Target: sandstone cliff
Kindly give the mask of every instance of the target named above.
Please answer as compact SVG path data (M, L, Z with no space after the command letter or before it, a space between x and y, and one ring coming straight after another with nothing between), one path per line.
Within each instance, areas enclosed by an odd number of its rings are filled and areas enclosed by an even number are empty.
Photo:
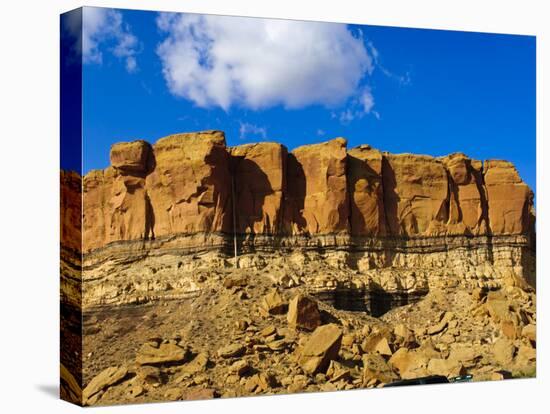
M533 194L510 162L492 160L481 162L459 153L439 158L422 155L385 153L365 145L347 150L346 140L342 138L297 148L290 152L280 144L267 142L227 148L223 131L205 131L168 136L151 145L144 141L115 144L111 149L111 166L101 171L90 171L82 180L83 207L82 248L84 255L84 280L90 280L88 297L85 284L84 299L93 297L104 302L133 301L140 295L170 287L172 296L193 292L193 284L177 275L192 269L226 265L236 247L240 267L269 265L268 255L285 254L284 267L320 259L336 269L350 269L368 276L367 290L374 285L391 292L424 292L432 286L454 280L473 286L500 286L507 277L520 277L535 285L535 265ZM136 280L113 267L119 260L128 261L164 256L149 274L141 272ZM62 223L70 236L66 240L79 240L69 217L75 210L68 206ZM66 191L77 191L71 180L64 179ZM311 282L322 290L325 280ZM253 253L263 251L264 259Z
M82 208L82 180L78 173L70 171L61 171L60 180L60 238L61 244L65 249L69 249L78 252L82 250L82 242L81 238L82 232L82 224L81 220Z
M483 163L468 158L463 154L454 154L441 158L420 155L384 153L365 145L346 151L346 140L339 138L324 143L300 147L288 153L284 146L274 143L248 144L227 149L223 132L218 131L171 135L151 146L144 141L115 144L111 151L112 166L102 171L92 171L84 177L84 201L83 250L88 252L116 241L146 240L182 234L211 233L233 233L232 204L235 205L235 227L238 234L276 235L281 236L301 235L348 234L359 236L410 238L457 235L525 235L532 231L532 193L510 162L490 160ZM231 201L232 180L236 199Z

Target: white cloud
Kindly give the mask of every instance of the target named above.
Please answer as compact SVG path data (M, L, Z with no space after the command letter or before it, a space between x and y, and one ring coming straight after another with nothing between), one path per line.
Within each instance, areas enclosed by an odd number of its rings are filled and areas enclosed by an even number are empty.
M128 56L126 60L126 67L127 71L131 73L135 71L137 68L137 63L135 57L131 56Z
M157 27L167 35L156 50L162 62L164 77L171 93L189 100L201 107L218 106L226 110L235 105L256 109L280 105L293 109L317 104L334 108L356 94L361 80L372 71L373 65L362 38L352 34L344 24L217 16L161 13L157 20Z
M317 133L318 136L323 136L325 135L325 131L321 129L317 129L316 133Z
M260 127L256 125L248 123L242 123L241 121L239 131L239 137L241 140L245 140L249 139L253 140L257 139L261 140L265 140L267 137L267 129L264 127Z
M371 112L374 106L374 98L372 94L370 87L366 87L363 91L359 99L360 99L360 104L362 105L364 113L368 114L369 113Z
M135 57L138 47L138 38L132 34L128 25L124 23L122 14L116 10L96 7L84 7L83 12L82 49L83 62L89 64L93 63L97 64L101 64L103 60L102 44L112 44L111 53L115 56L125 61L125 65L128 72L134 72L137 68L137 62Z
M339 116L339 121L343 124L350 124L353 120L362 118L366 115L371 114L378 119L380 119L380 114L374 110L375 101L370 87L366 86L362 90L358 97L353 100L346 110L342 111ZM333 113L332 115L333 119L335 116Z

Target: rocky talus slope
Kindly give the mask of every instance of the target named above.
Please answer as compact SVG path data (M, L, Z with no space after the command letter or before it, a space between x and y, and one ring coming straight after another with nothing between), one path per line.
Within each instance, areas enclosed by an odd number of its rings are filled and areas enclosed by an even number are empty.
M281 144L269 142L228 147L220 130L171 135L152 145L144 141L114 144L111 149L111 166L80 177L72 173L62 172L62 304L83 310L82 377L76 360L63 360L63 392L90 405L129 402L372 387L400 379L432 374L451 376L470 372L478 380L534 375L536 346L535 245L533 194L511 163L502 160L477 161L459 153L440 158L408 154L389 154L364 145L348 150L345 138L288 150ZM67 337L77 343L79 328L67 318ZM77 224L80 205L84 209L81 229Z
M491 292L477 288L470 292L449 288L432 290L418 302L395 308L377 319L367 313L340 310L308 294L305 285L282 289L264 272L233 269L196 272L205 293L184 301L164 301L142 306L106 308L86 313L84 319L83 404L102 405L121 403L196 399L379 387L398 380L434 375L449 377L468 374L473 376L473 381L496 380L535 375L536 345L535 293L527 286L508 286Z

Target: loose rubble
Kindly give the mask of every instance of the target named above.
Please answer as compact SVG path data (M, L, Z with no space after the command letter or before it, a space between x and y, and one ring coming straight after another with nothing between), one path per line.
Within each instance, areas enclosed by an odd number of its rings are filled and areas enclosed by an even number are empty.
M275 285L271 278L257 275L245 285L246 299L240 297L224 284L193 300L166 302L139 308L142 316L130 315L140 323L125 332L116 347L112 346L112 329L120 329L126 320L119 320L119 328L111 316L104 319L86 316L84 326L101 324L103 328L84 340L85 354L93 351L96 356L84 371L84 402L89 405L168 400L181 400L297 392L379 387L398 380L440 374L449 378L468 374L473 376L473 381L498 380L535 375L536 341L535 292L528 287L507 286L495 291L465 291L450 288L432 291L418 302L393 308L378 319L362 312L340 310L316 298L303 286L285 288ZM191 312L195 315L193 319L183 317ZM150 339L142 340L145 331Z

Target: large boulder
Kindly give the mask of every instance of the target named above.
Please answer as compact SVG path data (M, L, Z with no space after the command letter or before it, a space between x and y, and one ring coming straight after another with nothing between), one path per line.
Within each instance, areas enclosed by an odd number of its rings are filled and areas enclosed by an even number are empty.
M485 308L495 324L501 324L509 322L515 327L519 327L521 321L521 317L516 311L513 303L502 290L491 291L487 294Z
M455 360L439 358L435 358L429 360L427 367L428 372L432 375L441 375L447 377L452 377L462 375L466 373L464 366L459 362Z
M183 363L186 359L188 355L188 350L177 345L178 344L166 343L161 343L156 346L151 343L145 343L138 352L136 356L136 363L140 365L152 365L172 363Z
M125 173L144 174L148 171L146 170L151 167L151 148L150 144L142 140L137 140L132 142L123 142L114 144L111 148L110 157L111 165L118 170Z
M312 331L321 324L321 316L316 301L306 295L298 294L290 301L288 309L287 318L288 324L293 328L302 329Z
M401 378L406 379L421 377L429 374L428 369L429 360L441 358L440 353L434 349L431 341L426 341L418 347L412 350L404 347L400 348L389 358L388 362L393 368L398 370Z
M392 356L392 351L388 339L385 334L377 333L370 336L363 341L362 346L363 351L368 352L374 353L375 352L381 355L388 356Z
M395 369L402 374L407 371L414 358L415 354L405 347L401 347L389 358L388 363Z
M246 351L245 347L239 344L235 343L236 344L230 344L219 349L217 353L219 357L226 358L230 358L242 356L245 352Z
M117 383L122 380L126 377L128 373L128 369L125 367L109 367L104 370L91 380L85 388L84 387L83 394L84 404L86 404L88 400L96 394L105 389Z
M207 352L199 352L191 361L182 366L181 371L184 376L191 376L201 372L205 371L207 367L209 362L209 358Z
M343 334L341 329L335 324L327 324L319 327L314 331L302 349L298 351L298 362L305 372L312 375L321 372L326 372L330 362L338 357L338 353L340 349Z
M260 302L260 310L265 316L272 315L284 314L288 308L288 304L282 297L276 289L270 290L270 292L263 296Z
M348 232L349 228L348 216L349 212L349 207L346 174L346 140L342 138L338 138L320 144L308 145L297 148L289 154L287 162L287 192L285 196L285 208L284 219L286 232L292 234L326 234Z
M493 345L493 354L494 360L504 368L507 368L511 366L513 362L516 350L516 349L512 341L506 338L498 338Z
M379 383L389 383L398 379L399 378L393 370L391 365L380 355L376 353L367 353L362 356L363 368L363 382L366 386L374 382Z
M278 233L281 225L283 192L285 191L285 180L287 152L286 148L279 143L267 143L248 144L230 148L233 178L235 191L236 223L237 233L273 234Z

